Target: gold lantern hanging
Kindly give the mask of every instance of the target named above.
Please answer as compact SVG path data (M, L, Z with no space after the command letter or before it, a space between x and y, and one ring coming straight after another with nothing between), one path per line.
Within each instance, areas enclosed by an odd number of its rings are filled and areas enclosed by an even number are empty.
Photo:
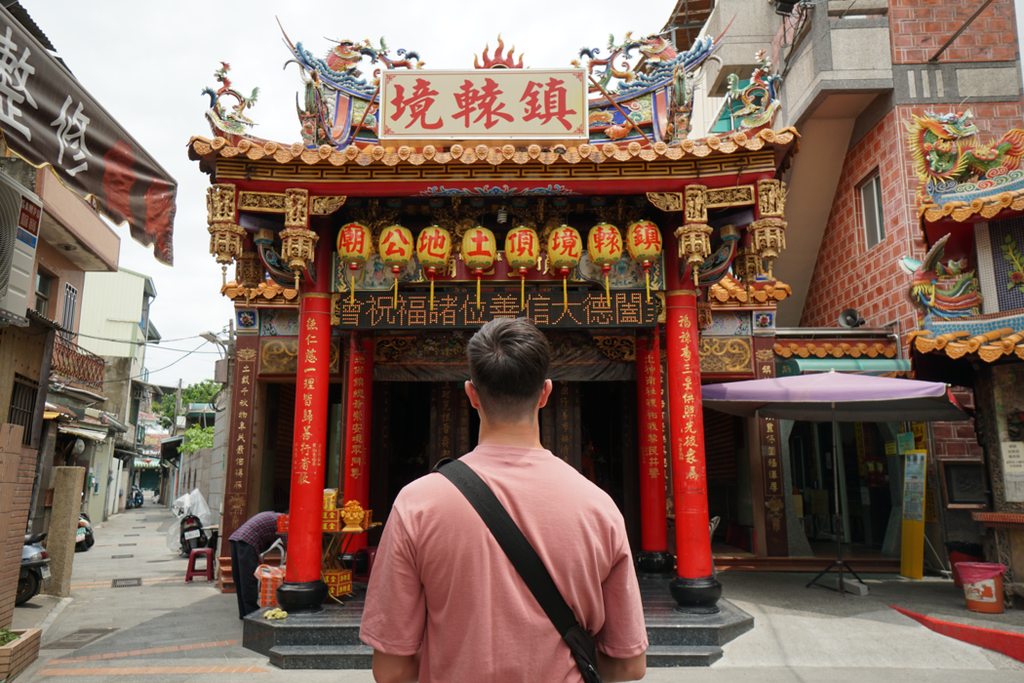
M659 257L662 250L662 238L658 226L649 220L641 220L633 223L628 227L626 243L628 251L632 259L641 265L645 274L647 302L651 302L650 289L650 268Z
M436 225L432 225L421 230L417 243L417 257L419 262L430 282L430 310L434 310L434 281L439 271L446 267L451 253L452 243L450 234L447 230Z
M752 222L747 228L751 236L752 247L756 252L762 264L766 268L768 279L773 280L772 270L774 261L785 248L785 230L787 223L779 218L769 217Z
M214 255L217 263L221 264L222 270L222 285L226 285L226 271L228 266L238 257L242 254L244 237L246 233L245 229L238 225L227 223L216 223L208 226L208 231L211 236L209 251Z
M361 268L369 257L372 251L372 237L368 227L358 222L351 222L342 226L339 231L337 241L337 251L344 266L351 272L350 293L350 303L354 303L355 279L355 272Z
M521 309L525 309L525 280L529 269L536 268L540 251L539 236L531 227L521 226L512 230L507 234L505 242L505 257L510 267L515 269L521 280Z
M601 266L605 285L606 298L610 303L610 295L609 274L612 268L622 257L622 238L617 227L607 223L600 223L591 228L588 234L587 244L588 256L595 265Z
M398 303L398 294L399 278L411 259L414 247L414 239L410 230L400 225L391 225L382 231L379 238L379 251L381 259L385 266L390 267L394 280L394 300L393 307L397 309Z
M462 258L466 265L471 271L476 281L476 302L478 310L481 306L481 277L485 271L493 267L496 257L497 245L495 237L492 231L479 225L465 231L462 242Z
M709 236L713 230L710 226L703 224L686 224L676 230L674 234L678 241L679 258L684 259L688 266L694 270L694 281L697 281L696 270L711 254L710 240Z
M572 270L578 265L582 252L582 240L578 231L570 226L562 225L550 233L548 240L547 249L548 260L552 268L557 269L563 280L563 301L564 309L568 310L567 293L567 279Z
M308 268L309 264L313 262L315 255L315 246L318 240L318 236L314 231L304 228L288 228L280 232L282 243L281 256L289 268L293 271L295 279L295 290L299 289L300 273Z

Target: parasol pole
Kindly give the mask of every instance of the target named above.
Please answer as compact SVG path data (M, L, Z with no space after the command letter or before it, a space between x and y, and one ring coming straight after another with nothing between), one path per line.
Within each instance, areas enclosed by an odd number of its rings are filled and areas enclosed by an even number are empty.
M837 426L835 408L835 401L831 402L832 416L833 465L835 508L834 523L837 542L838 588L839 592L845 596L845 589L843 575L842 530L842 512L840 506L839 474L838 470L839 466L838 451Z

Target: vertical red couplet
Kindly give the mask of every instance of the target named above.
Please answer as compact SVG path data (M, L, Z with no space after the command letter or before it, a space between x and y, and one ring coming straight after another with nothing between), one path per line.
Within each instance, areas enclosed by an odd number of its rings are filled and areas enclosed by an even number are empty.
M699 356L698 316L696 305L696 290L691 273L680 278L680 264L675 249L666 249L667 327L666 331L668 388L674 508L676 526L677 570L679 577L694 579L709 577L713 574L708 509Z
M369 470L373 368L372 338L361 338L354 332L351 338L348 374L345 440L346 449L343 504L355 500L365 509L369 509ZM354 537L348 548L351 553L366 546L366 534L359 534Z
M318 581L321 577L323 489L327 432L330 346L331 342L330 295L326 291L331 241L321 236L317 246L316 265L320 276L317 283L301 294L299 322L299 342L292 458L292 474L290 498L288 559L286 571L286 583L300 583ZM328 245L325 251L320 245Z
M667 552L667 521L665 499L665 472L664 461L663 416L661 401L661 377L659 333L657 327L650 336L642 335L637 338L636 351L637 373L637 398L641 461L640 466L641 545L643 552Z

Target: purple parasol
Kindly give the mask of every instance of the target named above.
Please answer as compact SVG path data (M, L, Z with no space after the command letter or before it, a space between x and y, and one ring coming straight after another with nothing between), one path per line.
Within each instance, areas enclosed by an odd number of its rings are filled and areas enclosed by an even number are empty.
M969 419L945 385L941 383L831 372L709 385L702 386L703 405L729 414L751 417L758 413L761 417L822 422L954 421Z

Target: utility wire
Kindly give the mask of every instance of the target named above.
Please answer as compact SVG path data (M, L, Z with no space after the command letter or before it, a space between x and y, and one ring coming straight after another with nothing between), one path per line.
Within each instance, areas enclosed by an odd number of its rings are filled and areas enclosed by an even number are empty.
M186 353L166 366L153 370L148 370L146 375L132 376L110 380L104 380L98 383L100 384L108 384L117 383L140 379L153 373L160 372L169 368L196 352L209 342L205 340L200 346L193 350Z

